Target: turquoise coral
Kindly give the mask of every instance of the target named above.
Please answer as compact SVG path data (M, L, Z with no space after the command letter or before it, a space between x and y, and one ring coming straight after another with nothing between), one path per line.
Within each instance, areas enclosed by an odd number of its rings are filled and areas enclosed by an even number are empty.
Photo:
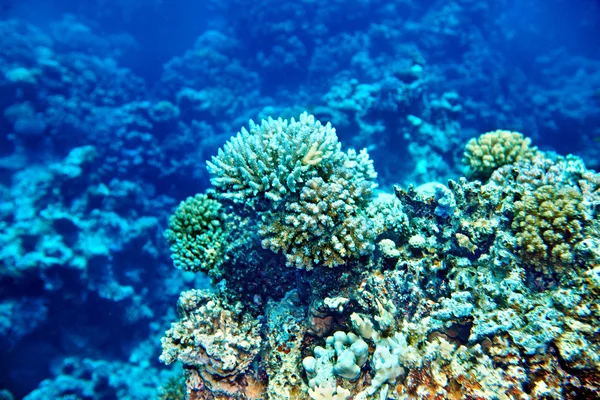
M304 113L296 120L269 119L262 121L261 126L251 122L249 132L244 129L221 149L207 166L213 176L211 180L221 198L253 208L261 201L268 200L257 212L260 221L258 233L262 240L262 247L286 255L288 265L309 270L318 265L333 267L370 252L374 247L372 242L375 235L373 226L366 216L366 210L376 186L375 179L377 175L366 150L342 152L333 127L329 124L323 125L311 115Z
M297 121L293 118L288 120L268 118L259 125L250 120L250 131L244 128L223 147L207 164L212 177L211 182L221 197L240 203L246 202L251 204L258 199L265 198L275 202L281 201L285 195L299 191L303 183L313 177L330 174L342 161L343 154L334 129L330 124L323 125L311 115L303 112Z

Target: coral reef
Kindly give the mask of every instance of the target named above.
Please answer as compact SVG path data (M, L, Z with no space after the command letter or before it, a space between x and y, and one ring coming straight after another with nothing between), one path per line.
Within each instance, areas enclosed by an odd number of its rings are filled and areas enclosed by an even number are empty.
M77 398L129 398L133 392L138 396L152 397L161 381L169 379L169 373L149 366L134 365L127 363L75 357L67 357L60 363L52 367L57 378L43 380L38 388L23 398L30 400Z
M328 399L496 398L500 396L538 399L596 397L600 392L600 343L597 332L600 323L598 263L600 259L597 207L600 201L600 175L586 169L579 158L554 156L529 147L530 139L511 132L509 136L525 150L518 156L513 150L490 161L478 172L492 175L486 183L464 178L444 184L433 182L404 190L395 186L395 198L384 195L372 198L373 185L353 187L369 180L354 166L301 182L299 190L275 201L281 208L262 209L250 199L246 208L233 201L231 211L248 213L249 206L258 224L263 247L286 254L289 265L299 267L296 284L281 298L270 298L265 306L239 301L243 294L221 289L198 303L184 299L199 292L184 292L180 301L187 304L180 321L163 338L163 361L181 360L186 369L188 395L194 398L243 398ZM321 258L321 254L335 253L339 230L358 216L372 228L366 242L375 248L353 261ZM237 394L208 382L206 377L230 350L208 352L206 344L237 348L239 366L218 373ZM206 322L208 305L214 300L215 310L236 310L236 323ZM490 132L468 145L473 156L473 146L493 142ZM312 268L317 265L335 265L338 260L340 268ZM346 240L354 240L353 231L346 231ZM326 232L333 232L327 241L322 239ZM360 162L371 172L370 162Z
M596 398L597 394L598 309L600 249L598 207L600 155L600 62L596 45L599 5L595 2L522 0L518 2L333 0L182 1L176 8L168 1L107 0L43 2L0 1L0 293L0 398L94 398L134 400L186 394L190 398L260 398L308 399L449 397ZM198 365L165 365L158 360L161 335L177 317L173 305L182 290L211 288L221 310L259 324L260 348L247 367L218 382ZM345 361L325 382L313 387L301 362L319 348L335 353L323 370ZM342 334L366 342L370 352L360 366L351 358L349 341L335 340ZM482 181L459 180L462 158L472 165L467 176ZM497 127L505 128L474 140L463 157L464 142ZM227 139L250 119L260 122ZM225 317L223 333L240 322ZM186 381L181 386L169 378L179 373ZM199 167L214 154L213 167ZM190 309L180 318L196 318Z

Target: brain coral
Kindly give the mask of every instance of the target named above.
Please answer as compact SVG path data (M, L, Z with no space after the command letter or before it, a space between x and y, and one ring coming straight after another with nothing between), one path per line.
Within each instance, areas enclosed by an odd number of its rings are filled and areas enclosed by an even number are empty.
M522 159L532 158L537 152L537 147L530 147L531 140L525 137L520 133L501 130L486 133L469 141L466 146L463 161L469 168L470 175L483 180L487 180L496 169L502 166L516 162Z
M225 257L227 233L225 222L227 215L218 201L210 198L205 194L197 194L182 201L169 221L169 226L165 233L165 237L171 247L172 257L175 266L183 270L196 272L201 271L206 272L213 276L219 276L221 272L219 268Z

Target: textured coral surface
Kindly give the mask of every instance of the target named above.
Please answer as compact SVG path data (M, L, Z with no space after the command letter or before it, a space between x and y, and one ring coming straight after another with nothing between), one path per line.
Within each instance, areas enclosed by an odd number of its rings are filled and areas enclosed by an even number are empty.
M283 298L269 300L266 305L238 301L240 294L225 288L229 277L222 276L218 303L190 303L190 292L184 292L180 300L181 318L163 337L163 360L169 363L177 359L185 365L188 395L192 398L255 398L318 399L401 399L592 398L600 395L600 364L598 266L599 259L596 205L600 203L599 177L575 158L551 157L542 152L528 150L530 140L519 134L494 132L467 144L466 156L473 160L474 145L482 146L497 135L521 143L521 156L498 157L485 169L489 182L460 180L395 190L396 199L370 196L373 185L354 187L367 181L364 172L345 173L355 164L337 166L340 170L301 183L299 194L279 199L278 209L258 208L253 200L242 206L236 198L227 206L231 213L244 213L252 206L263 248L287 256L280 269L296 268L296 283ZM234 326L231 312L223 315L222 307L239 309ZM358 243L369 243L376 248L364 253ZM235 362L226 369L226 357L235 354ZM348 258L347 249L354 250L359 258ZM211 353L207 344L220 349ZM216 321L213 309L222 316ZM257 329L260 320L267 328Z
M200 0L0 0L0 399L200 399L597 398L598 307L600 251L598 205L600 154L600 3L594 0Z

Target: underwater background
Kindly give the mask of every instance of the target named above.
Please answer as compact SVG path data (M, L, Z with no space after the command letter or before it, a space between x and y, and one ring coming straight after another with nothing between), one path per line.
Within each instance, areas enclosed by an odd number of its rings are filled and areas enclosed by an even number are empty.
M0 399L280 399L600 398L600 176L594 172L600 167L600 3L594 0L328 0L151 0L0 0Z

